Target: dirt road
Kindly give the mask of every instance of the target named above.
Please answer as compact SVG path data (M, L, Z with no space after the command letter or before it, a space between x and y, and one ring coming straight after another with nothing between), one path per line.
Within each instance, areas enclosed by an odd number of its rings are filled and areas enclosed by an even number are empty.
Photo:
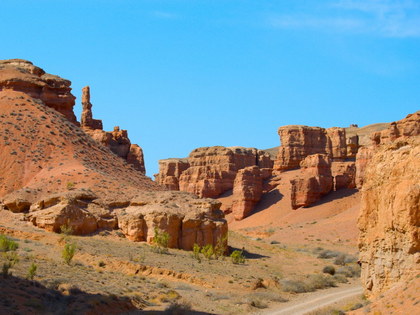
M349 298L355 297L362 294L363 290L361 286L357 284L357 286L346 287L342 288L337 288L326 290L316 292L316 294L312 294L305 296L300 299L285 303L279 308L261 313L257 314L276 315L303 315L308 313L333 304Z

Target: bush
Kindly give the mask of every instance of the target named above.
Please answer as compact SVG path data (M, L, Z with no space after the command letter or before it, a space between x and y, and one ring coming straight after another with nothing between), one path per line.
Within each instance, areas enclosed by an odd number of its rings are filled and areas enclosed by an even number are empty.
M201 260L200 256L201 248L198 244L195 243L193 247L193 258L197 260L199 262L201 262Z
M71 262L75 254L77 246L76 245L73 241L72 243L66 243L62 252L62 257L64 260L66 264L70 265Z
M71 235L73 234L73 230L70 224L69 223L68 221L67 223L62 225L61 227L60 225L60 229L61 233L67 236Z
M350 264L352 265L343 266L337 269L336 273L339 274L341 274L349 278L355 277L359 277L360 275L361 270L359 265L357 264Z
M326 274L334 275L335 273L336 272L334 267L329 265L330 266L325 266L322 271L324 272L322 273L328 273Z
M336 265L339 265L344 266L346 263L345 264L346 256L345 254L342 254L337 257L336 258L334 261L335 266Z
M218 259L224 255L226 251L227 241L228 236L226 233L225 235L218 238L217 241L216 245L214 248L214 255L216 259Z
M230 256L234 264L241 264L245 263L245 258L242 251L236 250L232 252Z
M170 236L167 232L161 230L155 227L154 231L153 246L154 251L161 254L164 253L168 253L168 248Z
M37 269L37 265L36 264L32 262L31 266L29 268L27 277L28 279L33 280L36 274Z
M201 252L204 256L206 259L210 260L214 253L214 250L213 245L209 244L205 245L202 249L201 247Z
M286 279L285 279L280 282L281 284L282 290L285 292L298 293L302 293L307 292L307 289L305 283L302 281L298 281Z
M0 235L0 252L3 252L14 251L18 249L18 243L17 243L6 236L1 234Z
M13 252L6 252L3 256L6 261L6 262L3 263L2 268L2 273L4 278L8 278L7 277L12 274L9 271L10 267L11 268L19 262L19 258L15 251L11 251Z
M318 289L322 289L330 287L335 287L336 285L334 278L328 275L316 274L308 276L307 287L308 292L314 291Z
M341 253L337 251L325 250L323 250L319 253L318 258L327 259L338 257Z

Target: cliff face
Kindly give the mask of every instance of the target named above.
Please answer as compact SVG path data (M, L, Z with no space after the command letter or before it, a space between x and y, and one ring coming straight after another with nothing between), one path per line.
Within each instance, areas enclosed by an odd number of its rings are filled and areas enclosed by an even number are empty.
M307 156L315 154L327 154L332 160L341 160L346 158L347 152L346 134L344 128L332 128L326 129L318 127L300 126L295 126L284 126L279 128L278 132L281 141L281 145L279 148L277 158L274 164L274 171L281 171L298 168L301 161L303 161Z
M362 264L362 283L369 294L376 295L386 290L396 283L407 280L417 275L420 270L420 238L420 141L419 136L408 140L398 140L391 144L381 146L371 159L365 171L362 193L362 205L358 225L360 232L359 246L360 250L360 260Z

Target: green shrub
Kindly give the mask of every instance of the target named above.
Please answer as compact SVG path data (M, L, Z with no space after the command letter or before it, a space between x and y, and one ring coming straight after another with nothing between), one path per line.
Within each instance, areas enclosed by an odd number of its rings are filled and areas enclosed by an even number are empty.
M200 256L201 248L198 244L195 243L193 247L193 258L197 260L199 262L201 262L201 260Z
M241 264L245 263L245 256L243 255L243 251L236 250L232 252L230 256L234 264Z
M18 243L17 243L6 236L1 234L0 235L0 252L3 252L14 251L18 249Z
M226 233L224 236L220 236L217 240L216 246L214 248L214 256L217 260L218 259L224 255L226 251L227 241L228 236Z
M33 280L36 274L37 268L37 266L33 261L31 265L29 268L27 278L31 280Z
M167 232L161 230L156 227L155 227L154 231L153 244L153 250L158 253L162 254L163 253L168 253L168 248L170 236Z
M307 289L305 284L303 281L299 281L293 280L285 279L280 282L281 284L282 290L285 292L298 293L302 293L307 292Z
M318 289L322 289L330 287L335 287L336 285L334 278L329 275L317 274L313 274L315 275L309 275L308 279L306 283L308 292L314 291Z
M337 256L334 261L334 264L337 265L344 266L346 263L345 264L346 256L345 254L340 254L342 255Z
M322 271L324 272L322 273L328 273L326 274L334 275L335 273L336 272L334 267L329 265L330 266L325 266Z
M62 252L62 257L66 264L70 265L71 262L75 254L77 247L75 243L73 242L69 243L66 243Z
M63 234L67 236L72 235L74 231L73 230L73 229L69 223L68 221L67 223L60 226L60 232Z
M16 252L12 251L13 252L7 252L3 254L3 257L6 261L3 263L2 268L2 273L4 278L8 278L7 277L12 274L9 271L10 267L11 268L19 262L19 258Z
M206 259L210 260L214 253L214 249L212 244L209 244L205 245L202 249L201 247L201 252L204 256Z

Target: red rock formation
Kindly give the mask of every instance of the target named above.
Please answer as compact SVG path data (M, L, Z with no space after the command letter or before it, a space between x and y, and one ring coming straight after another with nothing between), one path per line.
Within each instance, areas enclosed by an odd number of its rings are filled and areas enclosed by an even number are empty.
M297 168L299 167L300 162L308 156L314 154L328 154L332 159L339 160L343 160L346 156L347 147L346 142L345 128L332 128L326 129L318 127L313 127L294 125L281 127L279 128L278 133L281 139L281 145L278 152L277 158L274 164L274 171L282 171Z
M110 149L114 153L125 160L137 170L144 174L145 174L145 169L143 153L142 149L136 144L132 144L128 136L127 130L121 130L117 125L112 132L103 131L102 120L93 119L92 110L92 105L90 101L90 89L88 85L82 89L82 106L83 108L81 118L81 128L95 140Z
M359 138L357 134L355 135L354 135L347 137L347 142L346 140L347 146L347 157L350 158L355 158L358 151L359 145Z
M165 187L170 190L179 190L179 178L184 171L190 166L187 159L167 159L159 161L159 173L155 175L155 181L159 184Z
M389 124L387 129L377 132L371 133L371 145L360 148L356 158L356 186L360 189L364 183L365 170L368 165L370 160L378 148L378 145L390 143L396 140L407 139L420 135L420 112L415 112L417 113L410 114L404 119Z
M221 203L218 201L210 199L200 199L187 193L181 192L166 192L164 193L143 195L136 198L131 201L130 206L118 213L118 225L126 236L130 239L136 241L145 241L152 242L154 235L154 229L157 228L168 233L170 237L169 243L169 247L187 250L191 250L195 244L202 246L209 244L216 245L219 240L227 235L227 223L224 219L223 212L219 210Z
M300 163L301 171L299 176L297 179L291 180L291 196L292 208L296 209L300 207L306 207L319 200L324 195L328 194L333 189L333 178L331 172L331 160L328 155L314 154L307 157Z
M355 180L356 174L356 169L355 162L351 161L347 162L333 162L332 165L331 170L334 181L334 191L342 188L356 188Z
M214 147L204 147L193 150L190 154L188 160L190 167L182 173L179 179L179 187L181 191L185 191L193 193L201 197L216 197L226 191L232 189L234 180L238 171L243 168L256 165L262 168L272 168L272 162L269 155L263 151L251 148L234 147L228 148L226 147L216 146Z
M362 191L362 203L358 226L360 230L359 245L362 268L362 283L366 290L367 295L377 295L384 292L397 283L410 280L418 276L420 257L420 187L419 183L420 175L420 136L412 139L404 140L397 139L394 143L381 146L373 156L365 171L365 178Z
M259 167L257 166L252 166L239 170L234 181L233 196L232 210L235 220L241 220L248 216L249 216L255 205L260 199L262 195L263 191L263 182Z
M18 59L0 60L0 91L5 90L10 90L23 92L32 97L40 100L46 105L56 110L61 113L70 121L77 124L76 118L73 112L73 108L75 104L75 97L71 94L70 81L47 73L40 68L35 66L29 61Z
M371 137L373 143L377 145L390 143L397 139L406 138L415 136L420 135L420 111L410 114L405 118L399 121L394 122L389 125L388 128L379 132L375 132Z
M92 110L92 105L90 101L90 88L91 87L87 86L82 89L82 106L81 127L84 129L91 129L95 130L96 129L103 130L103 125L101 120L93 119Z

